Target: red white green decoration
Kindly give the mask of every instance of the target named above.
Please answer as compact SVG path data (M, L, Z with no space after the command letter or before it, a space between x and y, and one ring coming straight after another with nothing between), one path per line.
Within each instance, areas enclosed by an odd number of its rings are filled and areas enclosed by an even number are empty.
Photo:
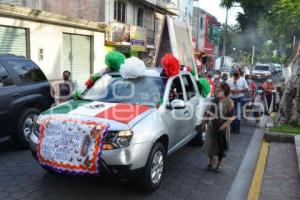
M99 73L95 74L85 82L85 85L88 87L86 88L91 88L97 80L101 78L101 74L97 74Z
M65 173L81 175L92 174L100 174L100 157L102 150L102 142L106 132L108 125L104 123L99 123L91 121L69 118L65 116L54 116L46 119L41 125L39 139L37 147L37 152L39 161L43 167L47 168L59 173Z

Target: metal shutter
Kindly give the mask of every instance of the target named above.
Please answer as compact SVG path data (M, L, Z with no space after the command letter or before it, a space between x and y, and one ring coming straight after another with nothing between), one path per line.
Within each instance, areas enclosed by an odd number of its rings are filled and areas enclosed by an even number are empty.
M26 29L22 28L11 27L5 26L0 26L0 54L15 54L15 55L27 57L26 36Z
M64 70L69 70L72 74L72 79L74 83L75 89L83 89L85 81L90 77L91 71L91 40L90 36L77 35L64 33L63 36L63 43L64 67L63 65Z

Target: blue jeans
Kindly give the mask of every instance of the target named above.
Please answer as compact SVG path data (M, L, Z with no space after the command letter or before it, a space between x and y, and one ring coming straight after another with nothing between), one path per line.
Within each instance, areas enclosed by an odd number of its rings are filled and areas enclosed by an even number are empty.
M239 131L240 129L240 123L242 116L243 98L241 97L237 98L232 98L232 99L234 102L234 116L237 118L232 122L231 127L232 131Z

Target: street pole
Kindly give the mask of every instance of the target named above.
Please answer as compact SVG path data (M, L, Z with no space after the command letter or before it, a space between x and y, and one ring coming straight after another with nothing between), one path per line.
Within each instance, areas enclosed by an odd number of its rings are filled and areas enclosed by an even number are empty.
M254 61L255 49L255 45L253 45L252 48L252 55L251 64L253 67Z
M225 25L225 30L223 42L223 48L221 62L221 67L224 66L225 62L226 48L227 33L228 21L228 10L229 10L227 6L226 10L226 14Z

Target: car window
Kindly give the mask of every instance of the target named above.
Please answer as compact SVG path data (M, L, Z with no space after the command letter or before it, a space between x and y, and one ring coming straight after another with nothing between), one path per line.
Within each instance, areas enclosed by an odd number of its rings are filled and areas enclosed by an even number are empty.
M264 71L269 71L270 70L268 66L255 66L255 70Z
M189 100L193 98L195 95L196 97L196 92L194 86L194 85L190 76L188 75L184 75L183 77L183 81L187 96L187 100Z
M13 81L12 80L8 74L6 70L3 66L0 65L0 88L3 87L9 86L13 85Z
M182 87L181 82L179 77L176 77L173 81L170 88L169 95L169 103L176 99L179 99L184 100L183 90Z
M44 74L39 67L32 62L30 61L25 61L15 60L13 61L8 61L8 62L13 68L16 72L20 78L24 83L30 83L43 81L47 80Z

